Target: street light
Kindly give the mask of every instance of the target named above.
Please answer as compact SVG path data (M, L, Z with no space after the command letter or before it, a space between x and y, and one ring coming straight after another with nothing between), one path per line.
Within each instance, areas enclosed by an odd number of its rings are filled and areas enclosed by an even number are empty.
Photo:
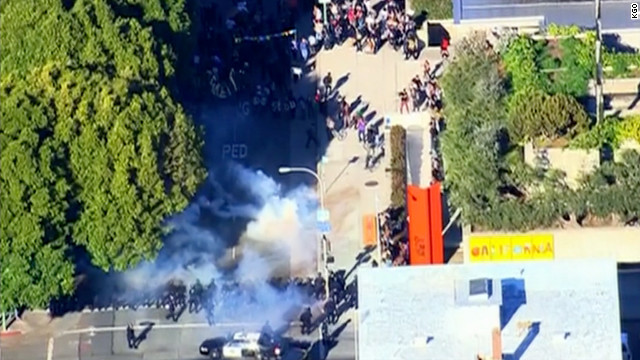
M315 177L317 181L320 188L320 192L319 196L320 200L320 206L322 210L326 210L324 200L324 184L322 180L317 173L310 169L303 167L280 167L278 170L280 174L285 174L297 172L301 172L309 174Z
M298 172L309 174L316 178L319 188L320 209L326 213L324 198L325 189L323 181L317 173L309 168L301 167L279 167L278 172L281 174L286 174ZM328 299L329 295L329 276L327 260L328 260L328 247L324 239L326 239L324 230L320 239L320 243L322 250L322 259L324 259L324 264L321 264L322 260L318 262L318 266L322 266L325 284L325 293ZM319 331L319 340L322 345L323 338L322 331Z

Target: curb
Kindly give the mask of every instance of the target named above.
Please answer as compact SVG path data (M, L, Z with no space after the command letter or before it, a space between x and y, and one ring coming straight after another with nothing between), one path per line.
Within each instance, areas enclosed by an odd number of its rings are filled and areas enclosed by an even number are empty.
M11 337L21 335L23 334L23 332L19 330L10 330L8 331L0 331L0 338L7 337Z

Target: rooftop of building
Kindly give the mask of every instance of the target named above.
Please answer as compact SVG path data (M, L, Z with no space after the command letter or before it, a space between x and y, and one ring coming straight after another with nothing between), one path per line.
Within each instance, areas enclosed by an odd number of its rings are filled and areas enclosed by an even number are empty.
M389 268L363 268L358 270L358 344L359 358L369 360L414 359L464 359L475 360L478 355L491 359L494 328L501 329L502 353L505 359L526 360L584 358L604 360L621 358L619 305L616 262L612 260L564 260L452 265L413 266Z

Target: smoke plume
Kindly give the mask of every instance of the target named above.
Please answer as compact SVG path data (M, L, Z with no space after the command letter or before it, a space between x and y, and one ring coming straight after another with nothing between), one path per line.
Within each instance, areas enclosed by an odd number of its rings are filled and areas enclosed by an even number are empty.
M316 263L315 212L317 205L314 191L303 186L284 193L281 186L263 172L250 170L237 164L233 164L221 171L211 172L207 188L188 208L168 221L171 231L156 261L144 263L123 275L128 289L136 292L164 286L169 280L179 280L189 285L199 279L204 285L216 278L216 283L225 279L233 280L246 285L247 290L231 299L217 299L222 302L233 303L236 314L224 313L234 321L249 320L260 322L268 320L273 324L281 323L292 308L299 307L309 299L294 288L278 291L266 282L273 277L288 277L294 275L308 275L315 273Z

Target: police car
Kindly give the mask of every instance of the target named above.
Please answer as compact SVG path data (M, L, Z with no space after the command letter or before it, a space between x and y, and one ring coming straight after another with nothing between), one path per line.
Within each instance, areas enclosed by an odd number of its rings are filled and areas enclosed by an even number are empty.
M221 337L205 340L200 346L199 351L201 355L208 356L213 359L224 359L226 360L251 358L259 360L280 360L282 351L279 343L274 340L273 338L266 334L258 332L236 332L227 337Z

